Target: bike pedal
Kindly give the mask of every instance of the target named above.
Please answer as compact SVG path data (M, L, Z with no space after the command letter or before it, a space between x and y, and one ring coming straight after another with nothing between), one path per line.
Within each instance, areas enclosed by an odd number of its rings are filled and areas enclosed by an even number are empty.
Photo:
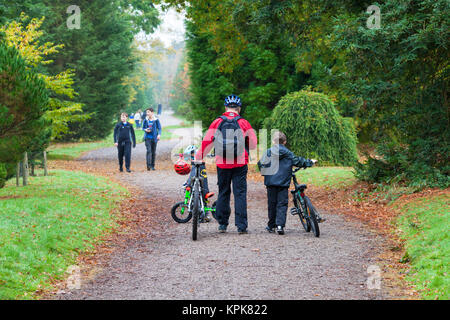
M292 216L293 215L297 215L298 213L296 208L291 208L290 212Z

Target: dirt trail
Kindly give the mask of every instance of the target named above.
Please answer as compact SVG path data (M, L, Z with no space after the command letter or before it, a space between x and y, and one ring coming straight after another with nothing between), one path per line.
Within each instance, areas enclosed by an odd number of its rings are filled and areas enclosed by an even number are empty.
M375 258L384 239L370 232L361 224L347 221L340 216L324 214L329 221L321 225L321 236L318 240L312 234L304 232L297 218L288 214L286 235L282 236L267 233L264 229L267 222L267 206L264 185L249 181L248 205L249 235L239 235L234 225L234 214L232 214L227 234L219 234L217 230L218 224L214 221L200 226L198 241L194 242L190 240L191 224L177 224L171 220L169 210L174 203L182 200L181 186L186 178L176 175L170 168L169 157L175 141L163 141L158 144L158 170L153 172L144 171L145 148L142 144L133 151L132 169L137 168L132 174L117 173L115 177L141 189L146 200L166 198L166 203L150 210L146 214L160 216L158 228L149 237L133 243L124 250L118 250L102 265L102 269L94 279L84 284L81 289L57 295L57 299L251 299L385 299L390 297L384 287L379 290L369 290L366 285L368 266L377 264ZM88 166L93 163L115 161L116 149L111 148L94 151L79 159ZM210 191L217 192L217 179L215 169L209 168Z

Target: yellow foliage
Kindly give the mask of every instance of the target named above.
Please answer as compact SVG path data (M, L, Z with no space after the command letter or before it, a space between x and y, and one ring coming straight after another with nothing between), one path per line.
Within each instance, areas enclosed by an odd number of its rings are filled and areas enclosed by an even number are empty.
M0 27L0 32L5 33L5 40L8 45L17 49L31 70L40 65L47 65L54 62L46 57L57 52L64 47L63 44L56 45L50 42L47 42L41 45L39 40L44 33L40 28L45 20L45 16L40 19L34 18L30 20L23 12L18 21L13 21L5 25ZM49 104L49 109L45 116L52 121L52 138L59 138L63 134L68 133L68 122L84 121L92 115L82 114L82 104L71 101L66 101L55 98L51 98ZM38 76L43 79L51 96L65 96L72 100L77 94L72 87L74 83L74 70L69 69L55 75L48 75L39 73Z

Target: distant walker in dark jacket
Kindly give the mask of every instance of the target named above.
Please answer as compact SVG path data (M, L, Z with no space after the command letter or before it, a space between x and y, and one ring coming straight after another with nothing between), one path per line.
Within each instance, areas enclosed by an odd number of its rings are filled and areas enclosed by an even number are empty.
M121 113L121 122L117 123L114 130L114 142L118 150L119 168L120 172L123 172L123 159L125 156L125 165L127 172L131 172L130 168L131 158L131 146L136 147L136 142L135 133L132 125L127 121L128 115L125 113Z
M267 150L259 162L258 166L264 178L264 183L267 189L268 203L268 215L269 221L266 230L272 233L277 229L278 234L283 235L286 222L286 217L288 206L288 190L291 182L293 166L300 167L312 167L317 161L295 156L285 145L287 141L285 134L279 131L274 133L272 140L273 146Z

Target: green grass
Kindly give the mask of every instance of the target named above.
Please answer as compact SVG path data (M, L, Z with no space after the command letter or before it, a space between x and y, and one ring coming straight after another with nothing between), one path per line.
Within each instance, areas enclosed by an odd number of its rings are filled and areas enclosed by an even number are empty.
M405 243L406 253L404 259L406 261L410 261L412 269L408 279L414 283L419 290L423 298L428 299L449 299L450 297L450 224L450 196L446 195L440 195L430 198L420 198L401 207L402 215L397 219L397 224L400 231L400 236L407 242Z
M312 167L305 170L301 170L297 172L297 176L299 183L303 183L321 187L332 188L349 186L355 183L357 180L354 175L353 168L349 167Z
M7 183L6 187L0 190L0 299L32 299L37 297L33 294L36 290L47 289L52 279L62 279L68 267L75 262L76 257L82 252L92 249L94 244L115 226L118 216L110 215L117 207L119 201L127 195L127 191L123 188L105 178L94 176L79 172L61 171L54 170L49 177L30 178L30 184L26 187L16 187L12 180Z

